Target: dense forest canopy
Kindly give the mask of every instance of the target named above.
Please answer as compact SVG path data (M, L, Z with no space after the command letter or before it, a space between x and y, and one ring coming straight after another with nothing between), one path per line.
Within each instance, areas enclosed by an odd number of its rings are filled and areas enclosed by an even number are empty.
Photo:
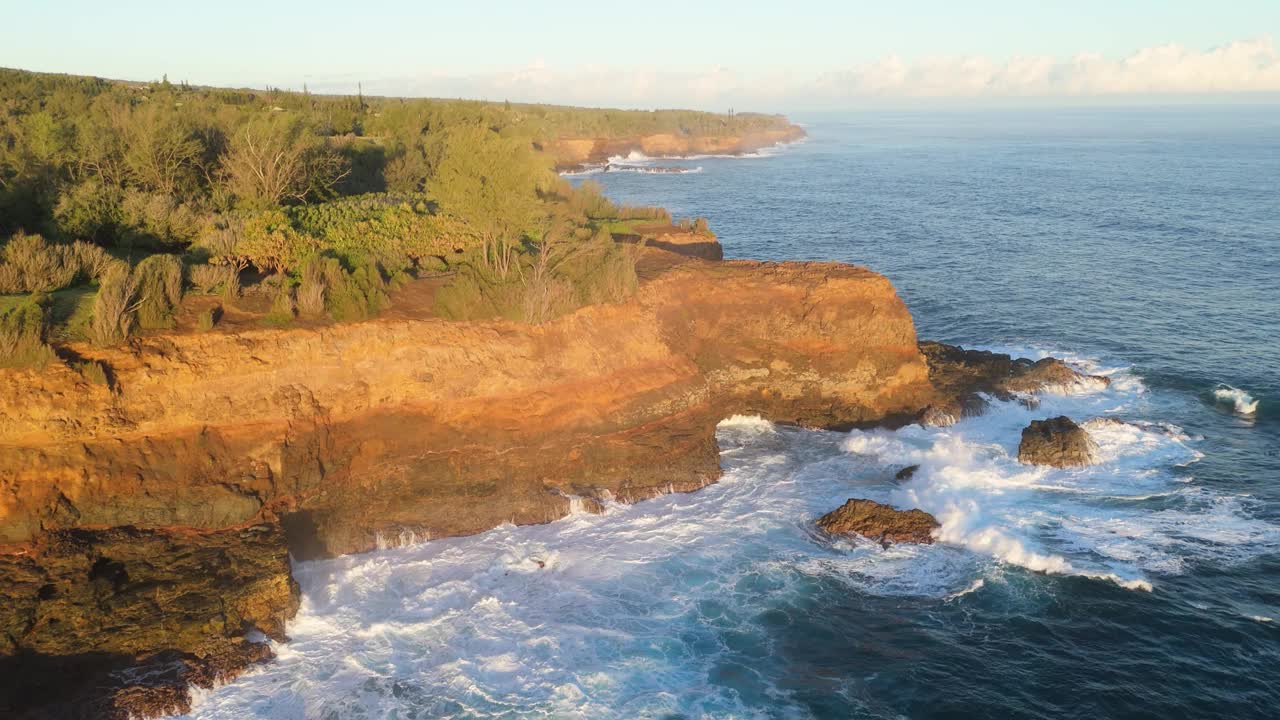
M170 327L184 294L218 294L229 304L250 293L270 295L269 322L286 323L307 313L340 320L368 317L386 305L387 286L424 273L448 273L453 279L438 299L441 313L454 317L504 316L536 323L585 303L624 297L635 280L627 249L614 244L608 228L639 219L671 220L658 208L617 208L589 184L577 189L555 174L541 143L571 137L614 138L661 132L707 136L738 134L786 125L778 115L726 115L676 110L630 111L455 100L322 96L296 92L200 88L167 82L138 83L0 69L0 365L34 365L49 360L49 338L115 343L137 329ZM213 311L201 326L217 322Z

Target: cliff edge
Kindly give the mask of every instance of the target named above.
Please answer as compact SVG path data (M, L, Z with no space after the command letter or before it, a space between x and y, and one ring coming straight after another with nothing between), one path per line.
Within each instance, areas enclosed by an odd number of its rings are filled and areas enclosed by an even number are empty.
M543 523L607 498L628 502L706 486L721 475L714 426L731 413L759 414L775 421L827 428L910 421L932 401L933 391L908 311L887 279L866 269L831 263L706 262L654 249L638 293L624 304L591 306L544 325L396 317L328 327L150 335L113 350L74 344L63 350L108 366L110 385L94 384L61 365L41 373L0 369L0 568L6 575L0 619L0 664L34 669L58 659L109 674L121 663L187 663L161 696L123 681L99 681L96 713L181 711L186 683L214 677L206 666L246 655L243 637L255 631L280 639L298 601L287 561L363 551L404 541L481 532L504 522ZM14 708L40 706L39 685L29 688Z
M806 136L804 129L796 125L786 125L782 127L756 130L739 134L705 135L686 133L657 133L620 137L563 137L539 143L539 147L552 156L557 171L574 170L606 163L609 158L639 153L652 157L685 157L697 155L743 155L768 147L798 141Z

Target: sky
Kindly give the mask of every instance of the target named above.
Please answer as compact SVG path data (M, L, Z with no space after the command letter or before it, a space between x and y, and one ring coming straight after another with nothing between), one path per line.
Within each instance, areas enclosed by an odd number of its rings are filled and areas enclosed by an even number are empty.
M551 0L300 2L226 0L202 4L167 1L0 0L0 66L136 80L168 79L206 85L289 88L346 94L361 86L366 94L456 97L627 107L688 107L702 109L812 110L937 103L1097 102L1117 99L1214 103L1280 97L1280 0L905 0L643 1L622 3Z

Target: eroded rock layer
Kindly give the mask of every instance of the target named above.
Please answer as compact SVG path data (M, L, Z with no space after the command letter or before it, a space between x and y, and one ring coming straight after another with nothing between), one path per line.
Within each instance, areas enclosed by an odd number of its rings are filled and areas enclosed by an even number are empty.
M0 370L0 563L5 567L0 655L73 660L232 657L244 633L256 630L279 637L297 602L286 560L362 551L407 540L476 533L505 522L542 523L566 515L573 499L633 501L702 487L720 477L715 424L732 413L756 413L776 421L828 428L911 421L934 397L909 313L885 278L864 269L829 263L715 263L681 258L652 263L636 296L624 304L589 307L543 326L403 318L312 328L150 335L115 350L76 345L63 350L107 365L112 386L94 385L61 365L41 373ZM170 702L164 688L150 692L125 692L144 708ZM118 699L127 686L116 684L108 695Z

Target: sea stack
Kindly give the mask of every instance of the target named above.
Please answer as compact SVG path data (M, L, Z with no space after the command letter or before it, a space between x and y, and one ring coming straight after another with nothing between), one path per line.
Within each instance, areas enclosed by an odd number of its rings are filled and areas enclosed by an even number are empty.
M1050 419L1033 421L1022 431L1017 460L1025 464L1044 465L1062 468L1089 465L1096 461L1096 445L1087 432L1068 417L1061 416Z
M933 516L921 509L901 510L866 499L849 499L843 506L817 519L817 525L825 531L834 535L856 534L880 542L886 546L892 543L907 542L929 544L933 542L932 531L940 526Z

